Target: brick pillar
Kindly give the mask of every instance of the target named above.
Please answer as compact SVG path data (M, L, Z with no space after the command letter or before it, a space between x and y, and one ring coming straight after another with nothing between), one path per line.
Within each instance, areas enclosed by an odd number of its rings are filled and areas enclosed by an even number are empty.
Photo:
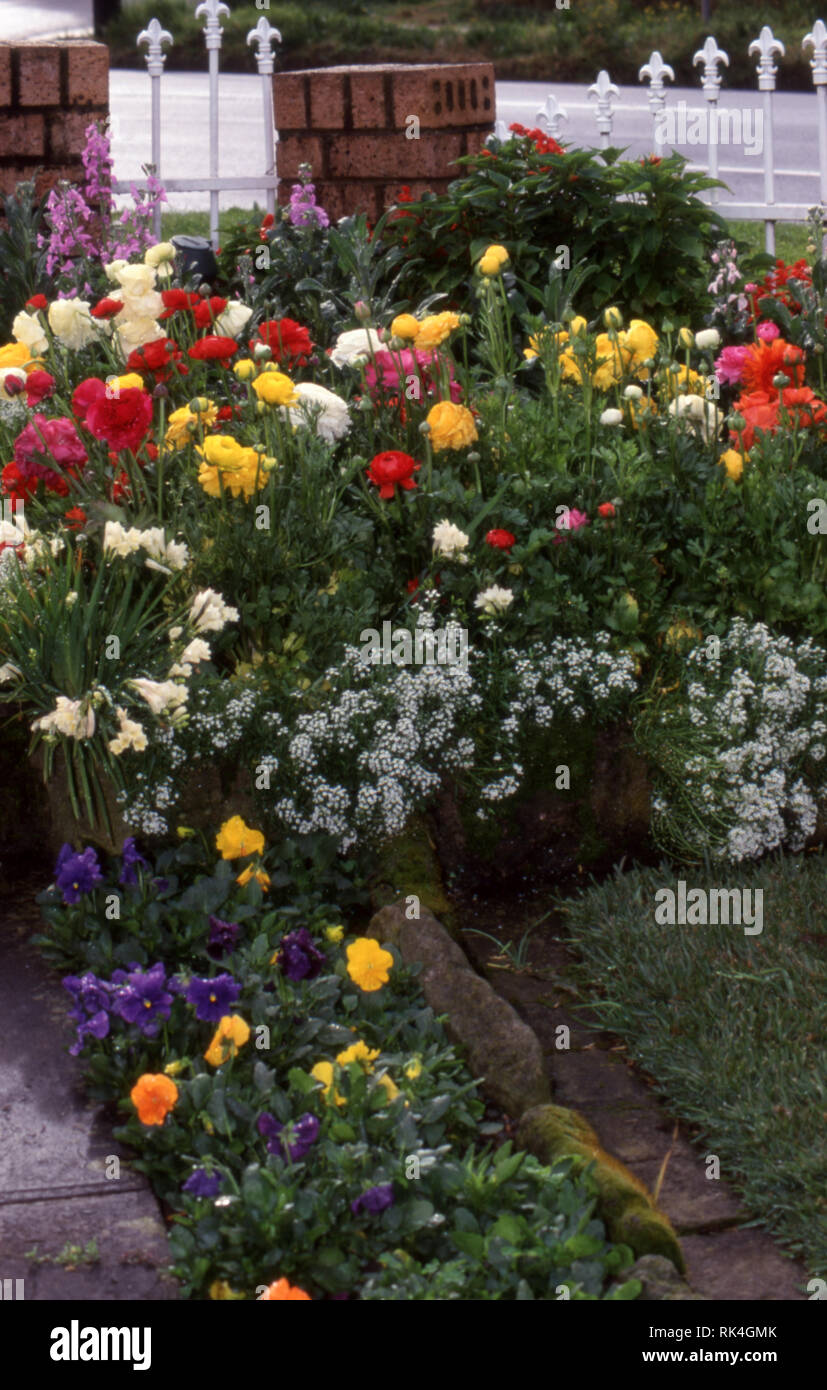
M85 130L94 120L108 117L109 50L105 45L85 40L23 41L0 45L0 194L12 193L17 182L34 177L38 194L48 190L62 177L76 182L83 174L81 156L85 141Z
M280 202L286 202L301 163L311 164L318 200L333 218L362 211L374 222L388 205L396 201L403 185L409 185L414 198L427 190L442 191L462 170L451 162L462 155L478 153L493 128L495 113L494 68L489 62L452 65L380 65L326 68L274 75L275 124L279 134L277 157Z

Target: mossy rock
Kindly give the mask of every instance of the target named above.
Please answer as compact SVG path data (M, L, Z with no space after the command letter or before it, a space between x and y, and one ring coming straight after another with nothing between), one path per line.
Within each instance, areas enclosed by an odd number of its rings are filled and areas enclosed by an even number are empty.
M573 1158L576 1173L589 1168L598 1190L598 1209L612 1241L629 1245L636 1255L655 1254L669 1258L682 1275L685 1271L685 1262L678 1239L667 1217L657 1209L645 1185L619 1160L603 1149L594 1130L578 1112L553 1105L543 1105L526 1112L520 1122L516 1138L517 1145L533 1153L541 1162L549 1164L566 1157Z
M444 889L440 864L428 822L424 816L414 816L408 822L403 833L388 842L378 851L376 869L371 878L371 903L374 911L413 895L419 899L420 907L428 909L445 927L452 936L459 939L459 929L454 909Z

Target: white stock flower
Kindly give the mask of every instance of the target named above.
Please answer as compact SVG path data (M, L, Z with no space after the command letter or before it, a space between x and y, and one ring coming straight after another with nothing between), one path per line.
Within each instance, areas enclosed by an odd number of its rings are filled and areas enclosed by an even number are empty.
M600 414L600 423L609 426L616 426L623 423L623 412L615 408L607 408Z
M230 301L224 311L216 318L214 331L217 335L235 338L244 330L253 312L251 308L239 301Z
M119 734L108 742L109 749L114 755L118 756L126 750L132 748L140 752L146 749L148 741L143 727L138 723L128 718L122 707L116 707L116 711L119 721Z
M299 403L283 411L293 426L313 426L316 434L326 442L335 443L348 433L351 423L348 404L340 397L317 383L296 383L294 394L299 398Z
M486 614L492 616L505 612L513 601L513 591L494 585L479 594L475 600L475 607L479 608Z
M187 702L189 695L187 688L170 680L160 682L143 679L132 679L127 683L135 688L147 703L154 714L159 714L169 710L174 710Z
M344 332L339 335L330 354L330 360L338 367L349 365L356 365L369 359L371 355L384 347L377 332L372 329L361 328Z
M91 318L89 302L77 299L55 300L50 306L48 312L48 322L58 341L72 351L81 349L97 339L99 331L96 322Z
M26 346L34 357L48 348L48 339L44 333L42 324L36 313L28 313L24 310L18 313L12 323L12 337L18 342Z
M695 344L697 348L702 350L709 349L715 349L720 346L721 340L721 336L717 329L712 328L699 331L695 336Z
M91 706L82 712L82 700L71 700L64 696L58 696L56 700L56 709L34 721L31 726L33 730L40 729L46 732L54 731L78 740L92 737L95 730L95 714Z
M191 607L189 617L197 632L208 631L221 631L226 623L237 621L240 613L234 608L226 605L221 595L210 588L197 593Z
M462 563L468 563L468 557L462 554L469 544L469 537L446 518L441 521L434 527L432 535L433 545L433 551L440 556L450 559L457 559Z

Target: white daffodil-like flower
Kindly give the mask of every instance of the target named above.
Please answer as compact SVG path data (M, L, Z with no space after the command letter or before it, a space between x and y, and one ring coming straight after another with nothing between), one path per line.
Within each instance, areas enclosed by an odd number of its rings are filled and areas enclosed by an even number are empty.
M109 750L117 756L130 748L140 752L145 751L148 743L144 729L138 722L129 719L122 707L116 707L116 711L119 721L119 734L108 742Z
M197 594L191 606L189 617L197 632L208 631L221 631L227 622L236 622L239 617L238 610L225 604L222 595L210 589L206 589Z
M160 714L170 710L175 710L186 703L189 697L189 692L187 688L170 680L159 682L141 678L129 680L128 684L135 688L147 703L154 714Z
M344 332L339 335L330 354L330 360L338 367L358 364L366 361L383 346L382 342L377 332L373 329L361 328Z
M480 608L485 615L495 616L506 611L513 601L514 596L511 590L494 585L479 594L475 600L475 607Z
M88 703L85 709L83 700L72 700L64 696L58 696L56 700L56 709L34 721L31 726L33 730L39 729L48 732L56 732L79 740L92 737L95 731L96 722L93 708Z
M298 398L298 404L284 409L283 413L294 427L303 426L312 427L317 435L328 443L335 443L347 434L351 425L349 410L346 401L326 388L315 383L298 383L295 387L295 394Z
M468 547L469 537L457 527L447 519L443 519L434 527L432 535L434 553L447 559L457 559L461 563L468 563L468 556L461 553Z

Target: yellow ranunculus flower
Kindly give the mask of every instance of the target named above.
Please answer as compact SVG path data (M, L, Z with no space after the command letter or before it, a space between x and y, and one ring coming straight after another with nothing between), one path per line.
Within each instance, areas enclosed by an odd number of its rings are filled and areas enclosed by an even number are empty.
M221 1018L212 1040L204 1056L210 1065L218 1066L237 1054L238 1048L247 1043L250 1036L250 1027L240 1015L226 1015Z
M350 978L365 992L374 992L388 982L390 971L393 965L393 956L371 938L361 937L346 948L347 960L347 971Z
M416 340L420 331L420 323L412 314L404 313L394 317L390 327L391 334L396 337L408 341Z
M558 348L569 342L569 333L565 330L555 333L551 333L547 330L543 330L529 338L529 347L524 350L524 357L529 360L537 357L546 342L554 342Z
M421 322L419 332L416 339L417 350L429 351L435 348L445 341L460 324L459 316L455 313L448 311L433 315L429 315Z
M729 478L735 481L739 481L743 475L744 459L741 453L734 449L727 449L719 459L719 464L724 467Z
M255 868L251 864L241 873L237 877L236 882L241 886L245 886L254 876L262 891L267 891L270 885L270 876L261 868Z
M189 405L179 408L169 416L164 442L168 445L187 443L192 437L191 424L199 424L206 428L214 422L218 412L217 407L210 401L208 410L199 414L191 411Z
M690 368L688 372L684 363L678 373L668 372L668 387L670 397L674 398L678 395L686 394L691 395L703 395L705 379L698 373Z
M369 1072L373 1070L372 1064L380 1054L379 1049L369 1049L363 1040L359 1040L336 1056L336 1062L341 1066L345 1066L354 1061L362 1065L364 1071Z
M257 365L252 358L244 358L237 361L233 367L233 372L239 380L245 381L255 376L257 371Z
M703 635L700 631L685 620L681 620L672 624L667 631L664 638L664 644L667 648L678 650L688 644L694 645L701 640Z
M236 497L242 494L247 500L267 482L264 468L259 463L259 457L254 449L237 446L236 451L224 447L216 448L216 441L224 439L225 446L237 443L221 436L211 436L205 443L205 447L201 452L207 456L199 467L198 481L207 494L214 497L220 497L222 487ZM224 460L219 468L217 460L223 453ZM211 453L214 461L208 461ZM211 444L210 450L206 448L207 443Z
M277 370L263 372L253 382L253 389L260 402L273 406L285 406L297 403L297 398L293 381L285 374Z
M209 1297L213 1300L245 1300L245 1294L234 1291L226 1280L216 1280L209 1286Z
M615 344L607 333L598 334L595 342L596 364L592 380L594 386L601 390L608 390L614 385L620 382L628 363L629 354L621 335ZM569 347L561 356L561 363L564 377L582 384L583 378L582 358L577 357Z
M465 447L479 439L472 413L467 407L448 401L441 401L434 405L428 413L427 422L430 427L430 441L435 452L447 449L457 449Z
M32 361L30 349L25 344L14 342L0 347L0 369L11 367L22 367L30 371L34 369L35 365Z
M333 1099L338 1107L346 1104L346 1099L339 1094L333 1087L333 1064L328 1061L316 1063L311 1070L310 1075L323 1084L323 1096L328 1105Z
M128 373L116 378L115 384L118 390L133 389L144 389L145 384L143 378L137 373Z
M223 823L216 838L216 846L225 860L262 853L266 843L262 833L247 826L240 815L235 815Z
M344 934L344 928L341 924L337 926L329 927L325 929L325 936L327 940L334 944L338 944L342 941Z
M508 251L503 246L495 244L488 247L478 263L478 269L482 275L490 277L499 274L510 258Z
M630 351L629 366L633 368L640 366L648 359L654 358L658 344L658 336L654 329L643 320L633 319L623 337L624 346Z

